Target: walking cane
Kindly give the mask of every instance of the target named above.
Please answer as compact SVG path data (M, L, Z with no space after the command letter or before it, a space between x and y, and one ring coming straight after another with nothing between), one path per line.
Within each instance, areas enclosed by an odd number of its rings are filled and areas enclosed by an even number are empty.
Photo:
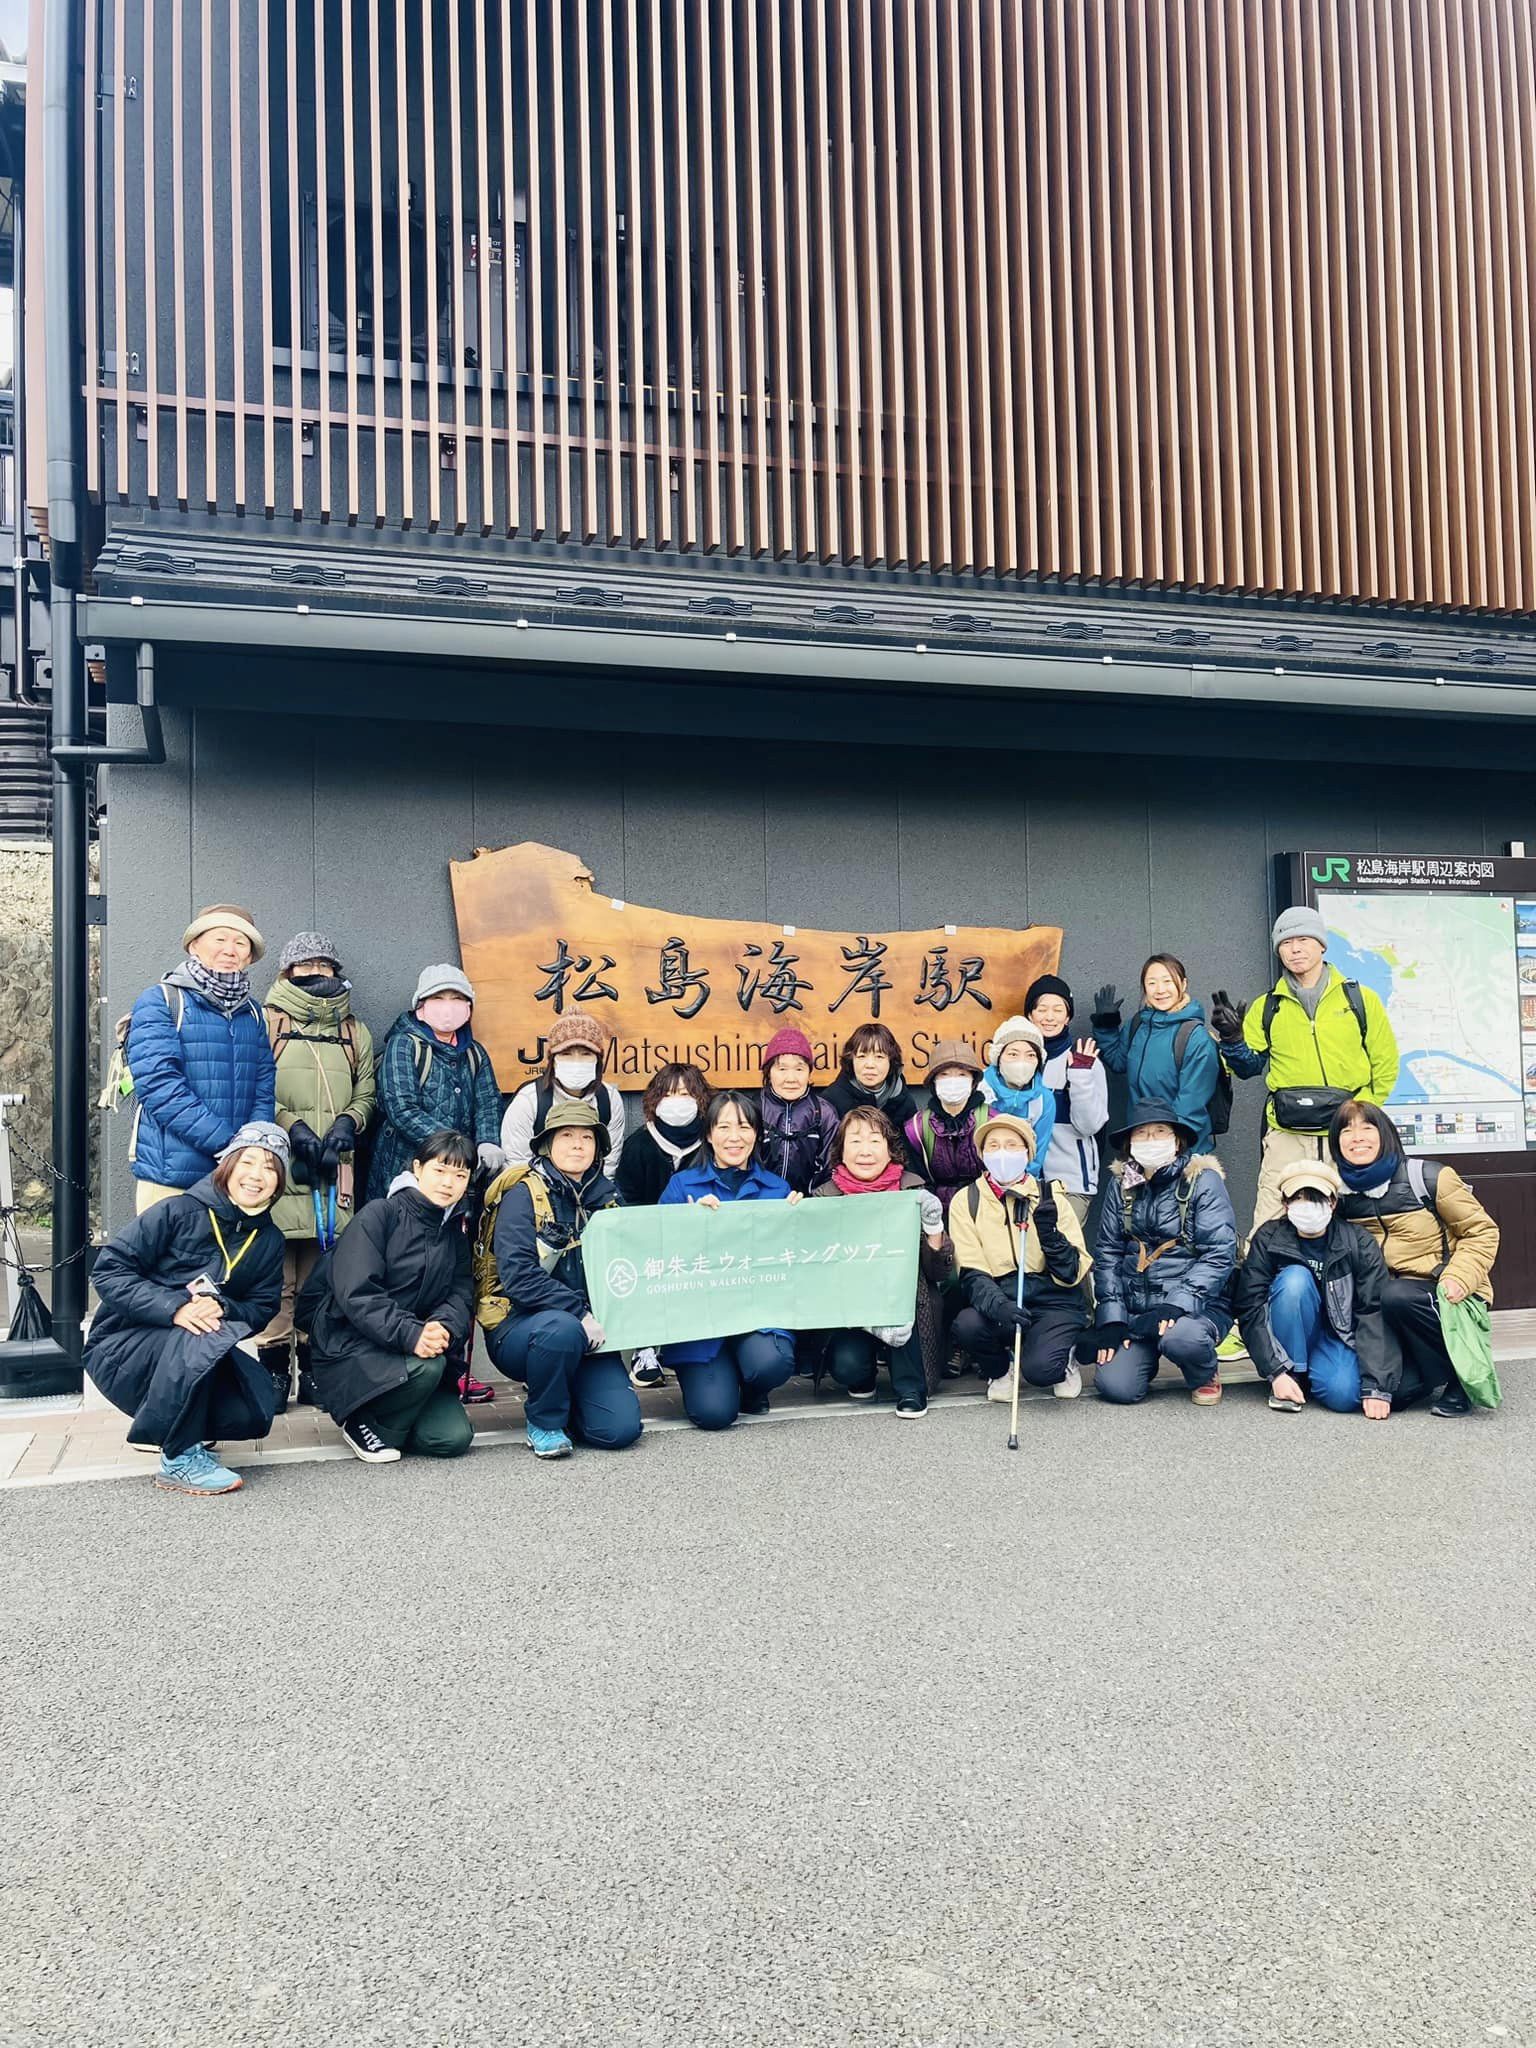
M1018 1451L1018 1418L1020 1390L1022 1330L1016 1321L1014 1335L1012 1370L1010 1433L1007 1448L1011 1451ZM1026 1215L1020 1225L1018 1248L1016 1287L1016 1307L1022 1313L1025 1256L1024 1239L1027 1220Z

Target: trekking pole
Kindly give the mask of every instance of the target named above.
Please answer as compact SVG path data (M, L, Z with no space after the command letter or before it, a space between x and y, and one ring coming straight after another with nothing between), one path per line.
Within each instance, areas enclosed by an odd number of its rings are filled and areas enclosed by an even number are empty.
M1010 1433L1007 1448L1011 1451L1018 1451L1018 1419L1020 1392L1022 1330L1016 1321L1014 1335L1012 1369ZM1016 1307L1021 1313L1023 1302L1025 1221L1021 1222L1019 1235L1016 1284Z

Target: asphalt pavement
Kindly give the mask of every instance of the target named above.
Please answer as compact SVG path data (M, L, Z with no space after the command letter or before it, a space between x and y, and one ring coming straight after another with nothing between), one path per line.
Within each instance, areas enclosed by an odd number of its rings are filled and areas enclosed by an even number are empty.
M1124 2048L1536 2044L1536 1523L1536 1396L1513 1369L1506 1409L1465 1422L1272 1416L1249 1387L1204 1412L1170 1390L1139 1411L1033 1402L1018 1455L1005 1452L1006 1411L970 1404L899 1426L887 1409L652 1436L629 1453L541 1467L517 1450L483 1448L459 1465L297 1465L259 1471L237 1498L197 1503L135 1481L0 1495L6 1796L0 1832L0 2040L9 2048L177 2048L184 2043L671 2048L818 2043Z

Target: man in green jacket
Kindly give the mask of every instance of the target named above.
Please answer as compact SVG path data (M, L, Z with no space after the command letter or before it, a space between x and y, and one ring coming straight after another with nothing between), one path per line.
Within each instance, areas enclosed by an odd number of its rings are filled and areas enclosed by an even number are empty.
M1283 1213L1278 1180L1288 1165L1326 1157L1326 1129L1338 1104L1351 1097L1384 1105L1399 1074L1399 1050L1385 1007L1374 991L1342 977L1326 962L1327 930L1317 910L1298 905L1281 913L1271 934L1282 972L1270 993L1239 1011L1221 990L1213 997L1210 1017L1227 1070L1243 1079L1267 1072L1268 1100L1252 1229Z

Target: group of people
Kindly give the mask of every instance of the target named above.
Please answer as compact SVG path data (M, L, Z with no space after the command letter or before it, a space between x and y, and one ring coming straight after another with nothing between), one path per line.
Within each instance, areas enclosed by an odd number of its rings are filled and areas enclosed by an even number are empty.
M334 941L314 931L290 939L263 998L250 980L265 944L248 910L222 903L201 910L183 934L183 960L139 997L123 1032L120 1099L133 1101L137 1217L99 1253L86 1369L130 1421L129 1440L159 1454L158 1484L200 1496L240 1487L215 1453L220 1440L259 1438L294 1396L326 1408L363 1462L461 1455L473 1440L465 1404L490 1394L469 1372L475 1327L497 1372L524 1385L527 1444L540 1460L630 1445L642 1434L641 1392L675 1377L687 1418L708 1431L760 1412L797 1371L869 1402L887 1377L898 1419L921 1419L943 1379L974 1371L1000 1401L1023 1383L1076 1399L1086 1366L1106 1403L1138 1404L1167 1365L1203 1407L1221 1400L1220 1353L1245 1348L1282 1414L1316 1403L1378 1420L1418 1399L1447 1416L1497 1398L1485 1337L1498 1228L1453 1167L1409 1158L1383 1104L1397 1076L1397 1049L1380 999L1333 970L1317 913L1290 909L1275 924L1278 981L1247 1007L1216 993L1208 1016L1172 954L1148 960L1132 1015L1110 985L1096 992L1089 1035L1074 1036L1074 994L1058 975L1041 976L979 1054L960 1038L935 1046L919 1100L892 1031L873 1020L850 1032L835 1079L818 1086L810 1040L788 1025L764 1046L760 1089L715 1091L695 1065L664 1066L633 1113L605 1074L613 1036L601 1018L570 1008L550 1026L542 1071L505 1100L474 1026L474 987L451 962L427 967L377 1055ZM911 1317L879 1328L750 1331L619 1353L593 1313L581 1242L591 1217L615 1206L844 1199L906 1190L914 1194L921 1237ZM1246 1249L1212 1139L1226 1128L1233 1080L1263 1074L1268 1090L1258 1198ZM1130 1110L1110 1132L1109 1073L1125 1076Z

